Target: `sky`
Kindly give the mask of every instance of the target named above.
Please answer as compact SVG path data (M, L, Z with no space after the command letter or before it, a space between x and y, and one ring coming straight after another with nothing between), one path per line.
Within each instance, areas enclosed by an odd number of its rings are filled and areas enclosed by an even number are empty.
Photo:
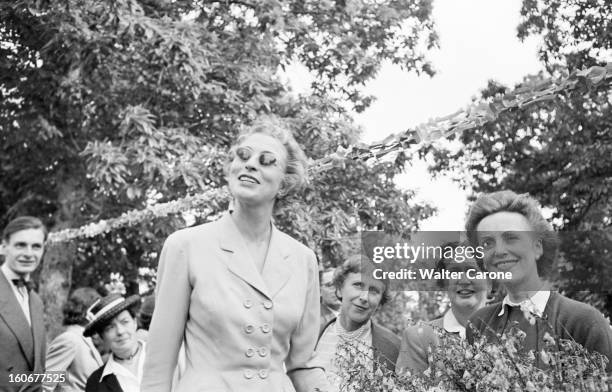
M365 112L353 115L355 121L364 129L363 142L370 143L381 140L391 133L397 133L436 117L444 116L468 105L490 79L509 85L520 82L525 75L536 73L543 68L536 57L540 39L536 37L520 42L516 36L521 0L434 0L433 16L439 36L439 49L431 52L428 56L437 72L434 77L421 76L403 71L398 67L390 64L384 65L375 79L366 84L363 91L375 96L376 100ZM466 194L449 178L431 178L425 162L418 161L398 178L398 186L418 191L416 201L427 201L438 209L438 214L421 223L421 230L453 231L462 229L467 206ZM308 91L311 78L306 69L298 63L287 69L287 76L296 93Z

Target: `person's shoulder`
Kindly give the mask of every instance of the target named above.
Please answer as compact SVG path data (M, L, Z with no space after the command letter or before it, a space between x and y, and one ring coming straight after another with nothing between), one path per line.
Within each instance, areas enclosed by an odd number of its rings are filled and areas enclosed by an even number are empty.
M500 302L496 302L491 304L490 304L483 307L474 312L469 318L469 323L475 326L479 326L479 325L488 323L492 318L498 315L501 309L502 303Z
M314 252L307 246L290 235L278 229L277 228L277 232L282 242L287 246L291 247L293 252L298 252L306 254L314 254Z
M599 321L605 321L603 314L597 309L591 305L583 302L572 299L560 293L555 292L551 292L551 296L550 300L557 304L555 307L559 317L565 319L570 319L581 320L581 322L596 319Z
M444 317L441 317L425 322L425 324L429 325L435 328L443 328L444 322Z
M173 243L171 244L189 242L195 240L201 240L202 236L214 233L218 233L220 224L220 219L215 221L209 222L177 230L168 236L166 240L167 243Z
M301 242L294 238L288 234L276 229L279 237L279 244L283 249L283 251L292 254L293 256L297 256L296 259L308 265L308 268L318 270L318 266L316 256L313 250Z
M71 343L69 344L75 345L80 342L84 338L81 336L79 336L78 332L70 329L65 329L64 331L55 337L51 343L51 345L60 344Z
M399 345L400 341L400 337L398 336L393 332L389 329L379 324L375 323L373 323L373 331L375 331L381 336L395 344Z

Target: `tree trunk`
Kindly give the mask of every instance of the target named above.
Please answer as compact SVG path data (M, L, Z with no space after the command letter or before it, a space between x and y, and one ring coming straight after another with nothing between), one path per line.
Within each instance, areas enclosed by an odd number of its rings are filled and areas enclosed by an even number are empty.
M51 244L47 247L39 278L39 293L43 302L45 311L45 322L48 342L60 333L62 329L63 314L62 309L70 292L72 283L72 269L75 264L77 253L77 241L71 241ZM85 194L73 177L68 174L64 174L65 181L59 184L57 189L58 195L57 200L61 203L55 215L55 222L54 231L77 226L79 221L80 213L79 209Z
M45 314L45 323L48 341L50 341L61 332L63 323L63 314L62 309L71 288L72 265L76 256L76 245L72 242L54 243L47 248L43 264L40 270L39 291L42 300L44 304Z

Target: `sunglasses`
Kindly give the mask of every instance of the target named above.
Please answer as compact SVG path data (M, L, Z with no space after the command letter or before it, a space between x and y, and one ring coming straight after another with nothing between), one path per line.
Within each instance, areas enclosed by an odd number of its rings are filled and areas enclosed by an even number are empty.
M273 153L269 152L262 152L259 156L258 160L260 165L266 167L273 166L277 164L277 158ZM249 160L253 154L253 150L243 147L239 147L235 149L235 154L240 160L245 162Z

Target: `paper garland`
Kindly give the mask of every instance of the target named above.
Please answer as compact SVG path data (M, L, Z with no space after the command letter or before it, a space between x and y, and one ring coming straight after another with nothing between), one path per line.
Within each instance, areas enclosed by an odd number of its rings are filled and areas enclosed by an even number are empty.
M312 162L309 170L312 175L323 172L340 165L345 159L359 160L378 159L394 151L403 150L420 143L428 143L443 137L480 127L497 119L500 114L512 108L521 108L539 101L554 99L557 95L574 90L580 85L588 88L610 82L612 78L612 63L607 63L606 67L596 66L573 73L566 78L558 80L550 79L533 85L520 87L504 95L497 96L492 102L480 102L447 116L434 119L398 134L392 134L381 141L368 145L361 143L344 148L340 147L331 155ZM90 238L121 227L138 224L146 219L157 218L202 207L213 208L228 200L229 194L226 188L207 189L198 195L188 196L165 203L155 204L141 210L134 210L124 213L119 217L87 224L79 228L62 230L50 233L48 241L52 243L73 240L79 238Z

